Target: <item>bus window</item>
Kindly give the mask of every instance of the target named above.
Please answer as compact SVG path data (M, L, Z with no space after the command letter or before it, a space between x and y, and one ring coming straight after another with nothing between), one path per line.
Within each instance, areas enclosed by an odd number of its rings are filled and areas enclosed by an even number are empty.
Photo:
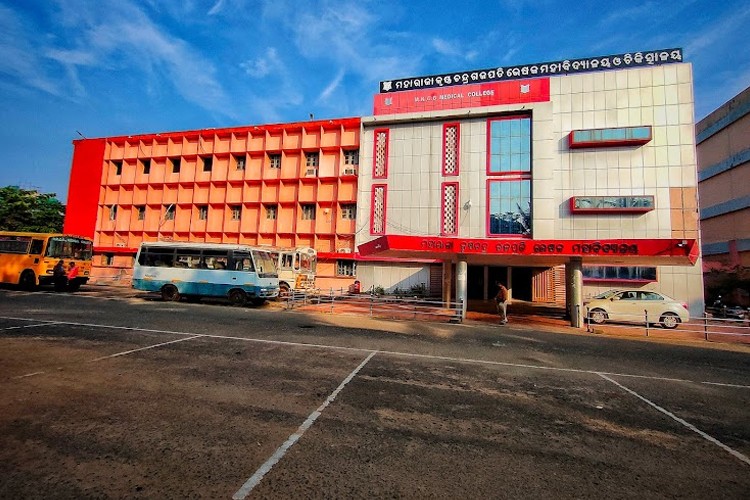
M44 241L45 240L37 239L33 239L31 245L29 252L30 254L37 255L41 255L43 251Z
M238 271L250 272L254 272L254 267L252 261L249 254L237 252L235 251L233 255L234 269Z
M222 250L203 250L203 257L206 269L226 269L228 261L228 251Z
M90 260L92 255L92 242L71 237L53 237L49 239L45 256L51 258Z
M196 251L188 249L178 249L176 252L175 262L174 267L190 268L194 269L199 267L201 258L200 251Z

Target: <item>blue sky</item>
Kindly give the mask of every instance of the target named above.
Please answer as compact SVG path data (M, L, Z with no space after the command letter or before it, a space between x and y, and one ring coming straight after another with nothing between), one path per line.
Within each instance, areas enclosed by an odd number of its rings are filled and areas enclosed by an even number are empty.
M750 22L750 4L745 0L630 1L626 2L529 0L442 1L429 0L0 0L0 147L4 154L0 166L0 186L15 185L54 193L66 201L73 139L132 134L296 121L309 119L371 115L373 97L381 80L404 77L682 46L686 61L693 64L697 120L750 85L750 54L746 33Z

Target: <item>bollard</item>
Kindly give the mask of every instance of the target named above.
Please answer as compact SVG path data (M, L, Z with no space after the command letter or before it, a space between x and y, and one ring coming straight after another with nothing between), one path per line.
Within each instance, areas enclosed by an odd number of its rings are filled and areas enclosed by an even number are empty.
M370 298L370 317L374 316L373 315L373 296L371 293Z
M708 315L705 311L703 315L704 323L704 340L707 341L708 341Z
M333 314L334 304L334 294L333 289L331 286L330 293L330 305L331 303L330 309L330 313Z
M586 331L590 333L592 332L591 327L590 309L587 305L586 310Z
M648 314L647 310L644 310L645 316L646 338L647 337L649 336L649 327Z

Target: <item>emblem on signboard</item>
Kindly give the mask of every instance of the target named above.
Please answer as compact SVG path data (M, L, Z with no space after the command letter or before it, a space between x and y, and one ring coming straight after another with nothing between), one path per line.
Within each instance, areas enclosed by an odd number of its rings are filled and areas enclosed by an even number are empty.
M384 100L384 104L387 106L393 105L392 104L392 98L387 98Z
M522 94L526 94L530 92L530 84L528 84L522 85L524 84L520 85L520 93Z
M383 91L387 92L388 91L392 90L392 82L390 81L385 81L383 82L382 83L383 87Z

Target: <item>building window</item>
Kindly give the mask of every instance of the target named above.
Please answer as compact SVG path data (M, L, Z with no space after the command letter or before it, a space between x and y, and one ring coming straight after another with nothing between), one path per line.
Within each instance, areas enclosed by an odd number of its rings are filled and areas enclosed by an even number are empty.
M203 162L203 172L211 172L212 168L213 160L211 157L204 157L202 158Z
M337 276L356 277L356 261L348 260L337 260L336 262Z
M642 196L575 196L570 198L569 206L571 214L589 214L593 213L597 214L612 213L619 214L626 213L644 213L655 209L655 205L654 196L648 195Z
M115 175L118 176L122 175L122 168L123 162L121 161L114 161L113 164L115 168Z
M387 187L384 185L373 185L372 189L371 210L371 226L370 230L371 234L384 234L386 225L386 207Z
M237 205L233 206L231 206L231 219L236 221L240 220L241 216L241 206Z
M277 206L275 205L267 205L265 206L266 214L266 219L271 220L276 220L277 218Z
M509 116L488 120L488 129L487 174L493 177L487 181L488 214L487 219L487 233L491 236L513 235L531 237L531 118L527 116Z
M457 235L458 229L458 183L445 183L442 185L441 210L441 235L446 236L453 236Z
M374 142L373 165L373 178L386 178L388 169L388 144L389 130L386 129L374 130Z
M198 212L199 220L207 220L208 212L208 206L204 205L198 207Z
M117 213L117 207L116 205L112 205L109 209L109 220L113 221L116 219Z
M359 150L344 150L344 161L345 165L350 165L355 166L359 165Z
M459 124L455 123L444 124L443 131L443 175L448 176L455 176L459 174L459 147L460 143L459 130Z
M147 206L141 205L136 207L137 213L137 220L141 221L145 219L146 207Z
M108 253L106 253L102 255L102 265L107 266L112 266L114 263L114 254Z
M584 281L624 281L647 282L653 282L657 281L657 267L627 266L598 266L586 265L582 267L582 276Z
M280 169L281 165L281 154L268 154L269 162L269 167L273 169Z
M175 216L175 206L176 205L172 204L165 208L165 211L164 220L174 220Z
M356 219L356 204L341 204L341 219L348 219L352 220Z
M171 159L172 169L172 173L179 173L180 171L181 162L180 158L173 158Z
M311 168L316 168L319 164L319 153L315 152L311 153L305 153L306 161L306 167Z
M143 170L143 174L146 175L150 174L151 162L152 161L147 159L142 161Z
M583 148L613 147L641 145L651 142L652 136L652 130L651 126L642 126L638 127L630 127L599 129L573 130L568 137L569 149Z
M235 157L236 165L236 169L239 170L245 170L246 160L247 159L243 156L237 156Z
M316 216L316 208L314 204L302 204L301 206L302 216L302 220L315 220Z

